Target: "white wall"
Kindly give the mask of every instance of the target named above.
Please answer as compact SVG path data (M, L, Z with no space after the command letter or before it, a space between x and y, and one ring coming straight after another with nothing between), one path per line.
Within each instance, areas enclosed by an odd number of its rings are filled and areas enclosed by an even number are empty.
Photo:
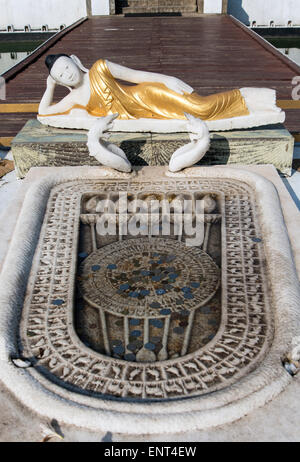
M300 49L298 48L291 48L287 49L279 49L280 51L294 61L299 65L300 65ZM288 51L288 53L285 52Z
M51 30L57 28L62 24L70 25L79 19L87 15L86 6L86 0L0 0L0 29L6 29L7 25L13 24L16 29L24 29L25 25L30 24L32 28L41 28L42 25L47 24ZM103 4L106 0L100 0ZM97 3L97 0L93 0Z
M222 13L222 0L204 0L204 13Z
M92 11L92 15L109 15L110 13L109 0L93 0L91 1Z
M231 14L246 24L251 26L253 21L256 21L257 26L265 25L269 25L273 20L276 26L286 26L290 20L296 25L300 26L300 0L228 0L228 13Z
M13 54L9 53L0 53L0 75L15 65L20 61L24 59L28 56L28 52L18 52Z

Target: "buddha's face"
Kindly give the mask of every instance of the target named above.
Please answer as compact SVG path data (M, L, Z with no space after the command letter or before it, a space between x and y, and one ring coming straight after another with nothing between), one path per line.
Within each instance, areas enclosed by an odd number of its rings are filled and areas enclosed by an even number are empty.
M82 73L78 67L71 58L63 56L56 60L54 64L51 69L50 73L54 80L58 83L62 85L70 87L74 87L78 86L81 82L82 78Z

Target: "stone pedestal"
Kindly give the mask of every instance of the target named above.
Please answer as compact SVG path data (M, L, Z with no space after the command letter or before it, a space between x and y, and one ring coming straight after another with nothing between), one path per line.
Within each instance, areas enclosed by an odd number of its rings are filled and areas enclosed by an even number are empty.
M198 165L218 165L233 164L237 165L266 164L272 164L283 174L290 175L292 166L294 139L288 131L281 125L275 125L254 129L223 132L211 132L211 148ZM18 177L24 178L31 167L44 167L81 166L85 165L94 166L99 165L98 161L89 155L87 147L87 131L60 129L43 126L37 120L33 119L28 121L24 127L14 139L12 143L12 151ZM142 166L167 165L174 151L190 141L188 133L164 134L142 133L120 133L112 132L109 140L123 149L132 165Z
M1 382L21 404L44 421L58 420L64 427L78 427L85 431L148 435L202 431L238 420L257 409L266 422L270 416L270 403L265 413L260 408L278 395L294 380L285 368L293 359L290 353L299 332L300 289L291 246L298 243L299 216L296 207L273 167L230 168L217 166L212 168L191 168L175 174L168 172L166 167L145 167L128 174L97 167L33 168L3 220L1 243L8 235L11 241L0 278ZM184 223L180 240L169 234L149 237L110 233L111 243L104 243L100 225L104 216L101 201L116 200L126 192L130 202L140 197L185 200L192 204L203 199L207 207L200 219L205 225L201 240L192 247L184 244L190 221ZM293 408L297 393L277 408L283 414ZM261 176L260 171L278 186L278 191ZM280 199L282 203L291 239L284 223ZM86 323L75 317L85 313ZM149 413L150 404L156 411ZM105 351L100 351L102 339Z

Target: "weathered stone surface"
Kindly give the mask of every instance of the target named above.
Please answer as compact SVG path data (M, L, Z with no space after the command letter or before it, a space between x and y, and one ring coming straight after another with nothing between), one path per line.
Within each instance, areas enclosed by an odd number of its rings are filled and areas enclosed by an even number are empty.
M2 339L0 350L2 360L1 379L26 404L45 416L85 427L127 432L133 430L142 433L170 431L170 417L173 431L209 427L237 419L277 395L291 380L281 363L299 329L299 285L276 191L272 185L261 177L239 169L221 168L194 168L172 175L162 168L142 169L129 175L102 168L51 169L51 174L43 177L43 168L34 172L38 180L27 193L0 282L0 320ZM203 260L205 271L217 276L215 264L220 267L222 278L222 317L217 334L207 343L190 345L190 350L167 361L154 360L150 363L128 361L108 352L98 352L91 344L84 345L74 327L74 310L81 310L74 289L84 286L81 295L91 295L93 299L84 301L100 313L104 305L96 297L101 297L101 283L96 275L104 261L107 267L100 279L111 280L111 291L118 277L127 277L131 258L135 267L144 266L143 252L129 252L128 266L118 275L117 265L124 265L123 253L137 244L120 240L110 243L95 235L95 216L100 217L99 199L116 198L119 191L132 196L175 195L190 194L199 199L209 195L205 224L218 224L213 218L221 219L222 239L215 228L206 226L211 232L201 249L181 252L182 260L171 264L179 270L197 253L197 265L201 263L203 251L211 256ZM112 315L120 315L121 326L116 326L127 336L123 322L131 313L119 313L118 297L111 298ZM10 358L30 358L32 367L20 370L11 367ZM191 284L187 299L186 304L196 310L202 309L201 304L193 307L199 288ZM137 300L123 299L128 311L137 309ZM148 311L151 319L163 318L167 314ZM180 244L176 238L173 247L169 237L168 245L176 254ZM99 290L84 293L88 284L94 284ZM203 286L213 297L216 286L214 282L210 287ZM17 334L23 304L21 338ZM107 334L113 338L117 329L110 327ZM177 278L181 285L186 273L182 272ZM151 414L146 399L153 399ZM135 312L133 319L146 319ZM177 318L176 307L171 301L171 307ZM77 274L78 263L84 274ZM159 247L161 237L153 239ZM111 394L118 402L106 398ZM139 245L145 247L142 237Z
M50 375L95 394L104 393L117 397L132 399L178 398L205 394L228 387L246 374L250 365L253 369L267 354L273 334L269 301L270 293L264 279L265 265L264 240L256 214L256 209L251 188L234 180L220 181L214 178L195 178L193 185L179 174L179 178L121 181L76 181L54 187L49 199L44 228L40 236L40 243L29 283L31 290L24 303L20 348L22 358L31 358ZM170 235L164 236L161 229L154 237L126 234L120 239L119 230L108 236L99 235L99 223L103 217L100 206L108 200L116 202L121 191L126 191L131 202L135 197L145 201L149 198L164 200L196 202L205 198L211 205L208 213L204 213L205 235L195 246L188 246L188 229L184 225L180 235L171 227ZM77 320L77 333L72 334L67 320L71 308ZM72 283L78 294L72 308L69 294ZM223 300L218 292L221 277L223 281ZM89 350L79 347L77 334ZM78 263L76 275L72 269L76 259ZM226 229L222 242L221 227ZM194 206L190 214L196 219Z
M211 148L198 165L246 164L272 164L282 173L290 175L292 163L294 139L284 127L279 125L256 129L240 130L225 132L211 133ZM77 130L67 130L43 126L37 120L33 119L26 123L24 127L14 139L12 143L12 151L18 176L23 179L31 167L54 166L80 166L87 165L94 166L99 165L95 158L89 156L86 144L87 140L86 132ZM111 133L110 141L123 149L132 165L143 166L167 165L174 151L190 141L188 133L164 134L138 133Z
M128 0L126 3L127 6L124 5L122 10L124 14L145 13L163 13L174 12L183 13L187 12L189 13L197 11L197 0Z
M162 440L183 441L187 434L190 441L214 441L228 439L236 441L246 440L253 441L277 441L281 438L287 441L298 441L298 435L295 422L299 420L299 413L294 405L299 393L299 380L295 377L286 390L270 403L262 408L254 410L242 419L224 426L200 431L196 433L180 433L164 435L158 434L158 429L155 435L138 436L137 434L128 436L119 435L119 442L129 437L128 441L158 441ZM3 422L2 441L25 441L41 441L44 435L41 435L41 421L44 422L44 418L28 411L3 388L1 392L3 397L1 405L1 422ZM257 173L266 177L274 183L279 194L292 245L294 249L294 255L296 263L300 271L298 235L300 217L295 205L283 183L272 166L250 166L242 169ZM60 419L60 424L66 441L91 441L91 433L96 441L100 441L101 435L97 430L93 433L83 428L77 428L66 426ZM25 196L24 187L29 186L33 179L40 179L54 169L43 168L32 170L26 182L22 182L22 200ZM1 234L2 247L7 235L12 237L14 227L4 219ZM15 201L9 211L9 218L13 214L15 224L17 211L20 207L20 202ZM21 387L20 391L24 401L26 392ZM282 421L285 426L286 433L282 436ZM173 425L169 429L170 433L175 431ZM3 257L0 251L0 265ZM140 430L136 425L135 434ZM228 167L222 167L226 171ZM268 424L273 423L271 428ZM78 415L77 410L74 415ZM198 420L203 422L203 418Z

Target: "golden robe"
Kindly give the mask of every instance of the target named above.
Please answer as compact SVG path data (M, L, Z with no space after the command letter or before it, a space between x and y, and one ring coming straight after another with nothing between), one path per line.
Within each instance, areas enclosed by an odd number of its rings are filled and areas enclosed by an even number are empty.
M188 113L203 120L215 120L235 117L249 115L245 101L238 89L207 96L201 96L196 93L181 95L171 90L161 83L145 82L131 86L122 84L116 81L106 64L105 60L99 59L92 67L89 72L91 94L90 99L86 107L77 105L72 108L63 114L69 113L71 109L76 108L82 108L86 109L88 113L94 116L104 116L115 113L119 113L118 119L128 120L129 119L151 118L160 119L185 119L184 112Z

